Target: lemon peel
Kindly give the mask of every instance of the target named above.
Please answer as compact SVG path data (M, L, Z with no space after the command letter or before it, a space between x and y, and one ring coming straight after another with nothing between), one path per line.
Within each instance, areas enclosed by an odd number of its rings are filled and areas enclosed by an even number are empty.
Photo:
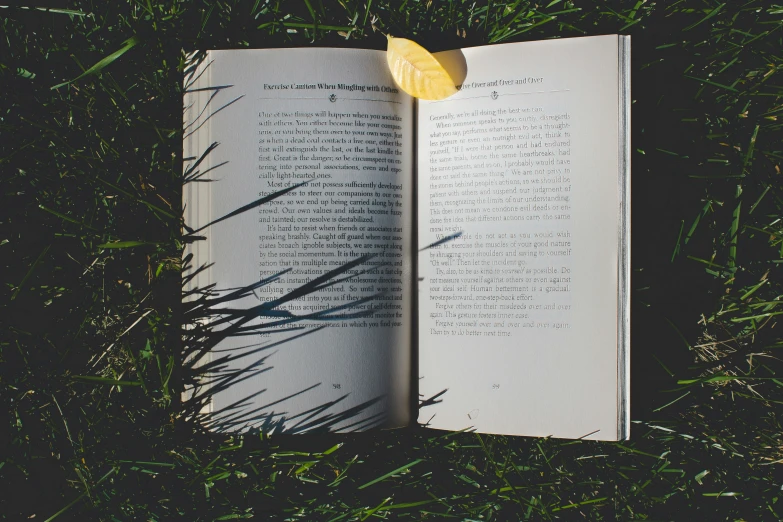
M398 38L387 35L387 60L392 76L399 87L411 96L425 100L439 100L449 97L458 91L451 77L434 56L416 42L403 38Z

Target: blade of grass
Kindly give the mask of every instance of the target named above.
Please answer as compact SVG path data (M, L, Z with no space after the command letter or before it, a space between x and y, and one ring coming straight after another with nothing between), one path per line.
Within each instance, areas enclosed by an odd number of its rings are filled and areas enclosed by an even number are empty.
M654 354L652 354L652 355L662 368L668 373L670 377L674 377L674 373Z
M137 34L122 42L120 49L102 59L82 73L82 74L72 80L61 83L52 87L51 90L54 90L77 81L82 78L99 72L111 64L133 47L137 45L141 40Z
M368 518L378 511L386 504L393 499L391 498L393 497L388 497L385 499L379 504L374 508L373 508L366 512L366 514L359 520L364 521L368 519Z
M411 468L424 460L425 459L417 459L388 473L387 473L377 478L358 487L357 489L363 489L386 479L387 478L399 473L403 472Z
M45 520L44 522L50 522L62 514L78 502L88 494L84 492L75 499L53 515ZM117 471L117 468L113 468L96 482L96 486L100 484L113 473Z
M87 224L82 221L77 220L54 210L48 208L43 205L39 204L38 207L43 210L52 214L66 221L82 226L91 230L96 230L96 229Z
M706 216L707 212L711 209L712 201L707 201L701 211L696 217L693 222L685 238L684 243L687 244L690 240L694 233L700 221Z
M141 386L141 382L137 381L127 381L94 376L84 376L79 375L71 377L75 380L105 384L120 386Z
M16 71L17 75L23 78L29 79L31 80L35 78L36 74L29 71L21 67L17 67Z
M738 233L739 229L739 222L742 202L740 199L732 214L732 222L729 231L729 256L727 262L728 268L733 268L736 266ZM736 194L737 199L741 198L742 190L741 185L737 185Z
M731 319L732 322L741 322L775 316L783 314L783 312L772 312L774 313L769 313L751 316L736 318Z
M684 228L684 220L681 220L681 224L677 240L676 241L675 247L672 253L671 257L670 262L673 262L675 258L680 252L682 235Z
M752 295L757 290L763 285L769 281L765 279L759 283L755 285L751 288L744 294L740 297L739 301L743 301Z
M145 465L156 466L168 467L173 468L177 464L169 463L146 461L121 460L116 462L123 463L141 464Z
M156 245L160 243L134 240L129 241L121 241L109 243L105 243L97 245L98 248L111 249L116 249L129 248L138 246L149 245Z
M176 217L169 212L132 194L109 182L99 177L97 179L101 182L144 205L151 209L156 211L164 215L173 219Z
M672 401L652 411L657 412L677 402L692 392L689 391Z
M763 198L764 198L772 186L768 185L767 185L765 189L762 193L754 203L749 210L748 215L751 215L754 211Z
M19 284L14 291L10 299L11 300L15 299L25 283L39 264L43 258L49 250L51 246L51 244L45 247L38 257L31 266Z
M732 87L709 80L685 74L684 77L698 81L707 84L724 89L734 92L738 92L738 90Z
M746 171L748 165L752 158L760 126L757 124L754 129L748 147L748 149L743 162L743 172Z
M67 14L67 15L84 17L87 16L95 16L91 13L86 13L77 10L56 8L44 7L22 6L8 6L2 5L0 9L7 9L12 8L26 10L36 10L50 13L61 14Z
M316 14L312 6L309 1L310 0L303 0L313 20L313 21L317 23Z
M366 5L365 15L364 17L363 26L366 26L368 17L370 12L370 9L372 4L372 0L368 0L367 4Z
M725 3L721 3L704 17L695 23L683 29L683 32L691 30L705 21L711 18L717 14L726 4Z
M584 501L577 503L570 504L554 508L550 511L555 512L567 509L575 508L580 506L602 502L608 499L608 497L601 497L601 498Z
M695 379L678 380L677 385L690 385L703 383L720 382L726 382L738 380L771 380L773 381L778 380L774 377L761 377L725 375L716 375Z

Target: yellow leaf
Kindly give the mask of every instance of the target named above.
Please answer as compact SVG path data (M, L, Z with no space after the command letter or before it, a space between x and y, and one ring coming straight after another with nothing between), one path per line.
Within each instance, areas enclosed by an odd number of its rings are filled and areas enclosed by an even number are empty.
M415 42L402 38L397 38L387 35L388 42L387 51L387 59L391 73L395 81L404 91L412 96L426 100L439 100L455 94L457 90L451 77L439 62L425 49Z

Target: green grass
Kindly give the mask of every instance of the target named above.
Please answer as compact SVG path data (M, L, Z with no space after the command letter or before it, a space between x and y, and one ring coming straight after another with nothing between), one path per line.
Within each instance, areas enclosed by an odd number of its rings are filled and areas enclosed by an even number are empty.
M783 4L772 1L513 2L296 0L263 0L204 2L131 0L111 2L73 2L63 9L0 7L0 122L2 327L0 331L0 520L72 520L452 520L775 520L783 517L781 474L783 452L780 302L783 258L783 131ZM620 444L438 432L412 428L347 436L321 435L215 437L186 421L178 398L184 382L181 368L181 80L185 49L306 46L385 47L383 32L413 38L434 51L471 45L621 32L633 36L633 165L632 439Z

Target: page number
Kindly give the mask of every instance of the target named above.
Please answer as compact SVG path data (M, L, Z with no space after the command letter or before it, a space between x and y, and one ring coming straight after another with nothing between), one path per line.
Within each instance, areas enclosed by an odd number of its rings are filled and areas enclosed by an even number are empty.
M333 389L341 389L341 384L337 383L333 383L335 384L332 384Z
M492 388L493 390L500 389L500 384L492 384Z

